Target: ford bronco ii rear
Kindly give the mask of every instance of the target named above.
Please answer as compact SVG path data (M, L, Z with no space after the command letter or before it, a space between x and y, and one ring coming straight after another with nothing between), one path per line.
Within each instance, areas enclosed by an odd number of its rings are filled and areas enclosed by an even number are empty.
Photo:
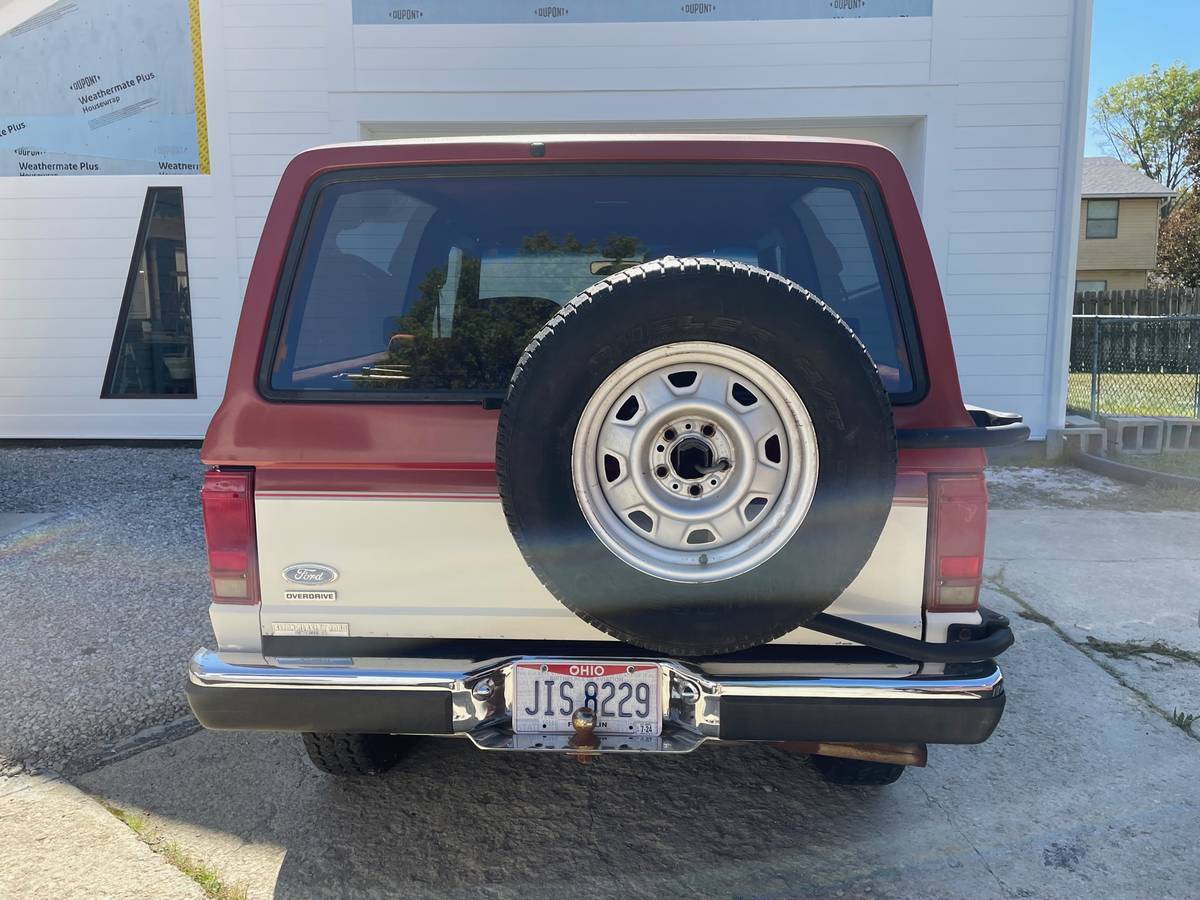
M963 407L939 285L914 200L895 156L872 143L781 138L624 136L460 139L333 146L303 153L287 167L265 225L236 338L226 395L204 442L204 509L217 648L196 653L186 683L194 713L207 728L299 731L316 765L338 775L385 771L416 735L464 736L483 749L562 751L587 757L612 751L689 751L705 741L769 741L809 753L830 780L882 784L924 761L927 743L981 743L996 728L1006 697L994 658L1013 641L1006 620L978 606L987 504L983 448L1028 437L1019 417Z

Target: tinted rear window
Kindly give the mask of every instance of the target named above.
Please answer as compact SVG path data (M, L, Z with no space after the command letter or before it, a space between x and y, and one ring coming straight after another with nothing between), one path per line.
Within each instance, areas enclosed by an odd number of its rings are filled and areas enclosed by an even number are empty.
M913 360L904 326L906 307L889 272L884 245L864 185L852 178L756 174L698 174L670 171L660 174L446 175L335 182L320 189L299 255L269 374L269 389L278 392L337 392L431 399L502 393L520 353L541 325L581 290L614 271L664 256L711 256L743 261L777 272L810 289L837 310L868 347L890 392L902 396L914 392Z

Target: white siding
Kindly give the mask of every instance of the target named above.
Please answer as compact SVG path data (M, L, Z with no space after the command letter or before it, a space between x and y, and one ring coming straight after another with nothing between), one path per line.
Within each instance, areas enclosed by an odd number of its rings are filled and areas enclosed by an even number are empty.
M1060 413L1053 408L1065 296L1060 222L1077 204L1070 151L1087 74L1078 58L1076 30L1090 23L1090 0L935 0L933 18L813 21L421 26L354 26L348 0L301 0L287 4L244 0L204 0L202 11L212 176L0 179L0 437L197 437L220 398L240 299L277 177L292 154L313 145L368 136L557 129L570 131L635 129L781 131L871 137L895 149L915 186L947 300L967 400L1022 411L1039 435ZM99 400L99 395L145 190L156 183L184 186L199 395L195 400Z
M1085 78L1071 69L1072 0L1039 0L1035 2L958 3L958 40L948 52L958 75L954 92L954 148L950 158L951 226L943 278L963 389L970 401L1023 411L1037 435L1053 424L1046 403L1051 390L1049 322L1069 301L1054 296L1056 229L1060 207L1073 199L1060 196L1062 153L1067 131L1075 124L1066 121L1066 99L1073 79Z

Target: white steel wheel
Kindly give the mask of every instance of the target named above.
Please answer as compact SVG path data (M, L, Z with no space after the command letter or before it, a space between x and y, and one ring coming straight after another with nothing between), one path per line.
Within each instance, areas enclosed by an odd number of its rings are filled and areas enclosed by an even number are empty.
M805 519L816 489L819 459L812 418L796 390L776 369L746 350L715 342L680 342L657 347L632 358L612 372L591 397L580 416L572 447L571 473L576 498L588 525L608 550L634 569L667 581L686 583L714 582L736 577L761 565L787 544Z

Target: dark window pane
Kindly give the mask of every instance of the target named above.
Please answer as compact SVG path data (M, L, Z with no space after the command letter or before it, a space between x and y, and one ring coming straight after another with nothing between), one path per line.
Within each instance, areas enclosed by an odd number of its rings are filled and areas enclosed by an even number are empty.
M150 188L147 193L129 278L127 282L102 397L196 396L183 200L181 188Z
M539 327L576 294L614 271L664 256L708 256L739 260L777 272L812 290L841 314L869 348L890 391L901 395L913 389L911 368L884 251L862 187L855 180L812 176L667 173L399 178L335 184L321 191L300 259L270 380L274 390L494 393L505 389L518 356Z

